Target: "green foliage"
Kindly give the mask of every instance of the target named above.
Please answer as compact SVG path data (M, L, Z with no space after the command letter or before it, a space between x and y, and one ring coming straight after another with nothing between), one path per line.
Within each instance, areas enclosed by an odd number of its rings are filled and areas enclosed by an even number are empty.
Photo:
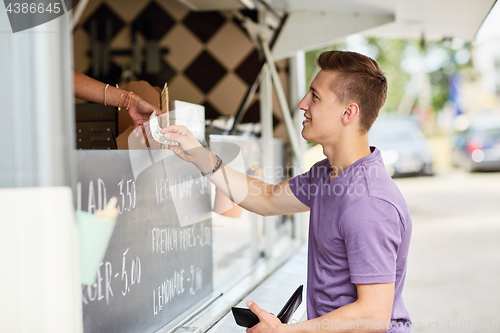
M368 38L367 40L369 44L375 46L378 51L378 55L375 60L377 61L383 70L387 77L389 86L387 99L385 104L383 110L393 111L397 109L405 90L405 83L409 81L410 75L402 70L400 65L404 59L405 54L404 52L410 41L401 39L375 38Z
M427 42L424 48L424 52L429 52L429 50L438 48L445 51L447 55L447 59L438 70L429 73L433 94L432 105L435 110L441 110L448 100L449 94L449 80L452 75L459 74L473 66L472 57L469 56L468 61L464 63L457 61L461 52L468 52L470 56L471 49L471 43L465 43L454 46L452 41L441 41L437 42L433 41L431 42Z

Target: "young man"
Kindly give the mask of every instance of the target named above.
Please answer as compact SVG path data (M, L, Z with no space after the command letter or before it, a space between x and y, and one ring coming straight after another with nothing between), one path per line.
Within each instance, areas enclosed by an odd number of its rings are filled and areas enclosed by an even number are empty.
M232 197L244 208L262 215L288 214L310 210L307 300L308 322L285 325L251 301L246 305L260 318L260 323L246 331L250 333L263 332L286 332L309 331L338 332L410 332L411 322L401 296L406 273L406 264L412 227L409 212L403 196L385 170L380 151L368 144L368 132L385 101L387 92L387 80L377 63L368 57L352 52L330 51L321 54L317 61L321 69L311 84L309 91L298 105L304 113L302 136L307 140L321 144L326 159L315 164L310 171L282 183L273 185L254 180L220 163L220 159L202 148L186 128L174 125L162 130L167 139L178 141L179 145L169 147L181 158L196 165L221 190L228 196L227 183L230 188Z

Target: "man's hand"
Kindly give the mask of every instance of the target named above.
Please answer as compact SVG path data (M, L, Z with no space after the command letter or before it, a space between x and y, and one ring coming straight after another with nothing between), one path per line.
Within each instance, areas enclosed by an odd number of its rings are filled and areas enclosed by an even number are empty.
M248 308L259 317L260 322L256 325L246 330L247 333L272 332L276 333L281 331L284 326L278 318L262 309L255 303L249 300L247 303Z
M201 172L206 173L211 171L215 167L216 158L206 149L200 144L189 129L183 126L177 125L172 125L161 129L161 132L167 140L176 141L178 145L169 145L168 149L169 149L182 159L195 165Z

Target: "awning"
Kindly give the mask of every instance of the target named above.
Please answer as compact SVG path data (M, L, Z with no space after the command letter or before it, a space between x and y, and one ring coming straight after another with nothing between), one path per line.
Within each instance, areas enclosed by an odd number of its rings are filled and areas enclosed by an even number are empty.
M367 35L374 36L383 36L397 38L419 38L423 36L427 39L459 38L470 41L474 39L475 35L494 4L496 0L306 0L266 0L268 5L280 13L288 12L288 18L273 49L274 59L282 59L300 50L310 50L331 44L340 38L355 33L362 32ZM264 0L178 0L196 10L260 9Z

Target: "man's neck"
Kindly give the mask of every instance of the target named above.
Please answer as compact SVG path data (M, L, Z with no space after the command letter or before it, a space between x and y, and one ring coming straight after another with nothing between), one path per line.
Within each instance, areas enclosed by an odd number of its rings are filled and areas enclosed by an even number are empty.
M371 154L367 136L362 136L351 139L347 139L342 142L338 142L337 144L327 145L323 145L323 154L327 157L332 168L332 174L330 181L340 174L352 164L358 160Z

